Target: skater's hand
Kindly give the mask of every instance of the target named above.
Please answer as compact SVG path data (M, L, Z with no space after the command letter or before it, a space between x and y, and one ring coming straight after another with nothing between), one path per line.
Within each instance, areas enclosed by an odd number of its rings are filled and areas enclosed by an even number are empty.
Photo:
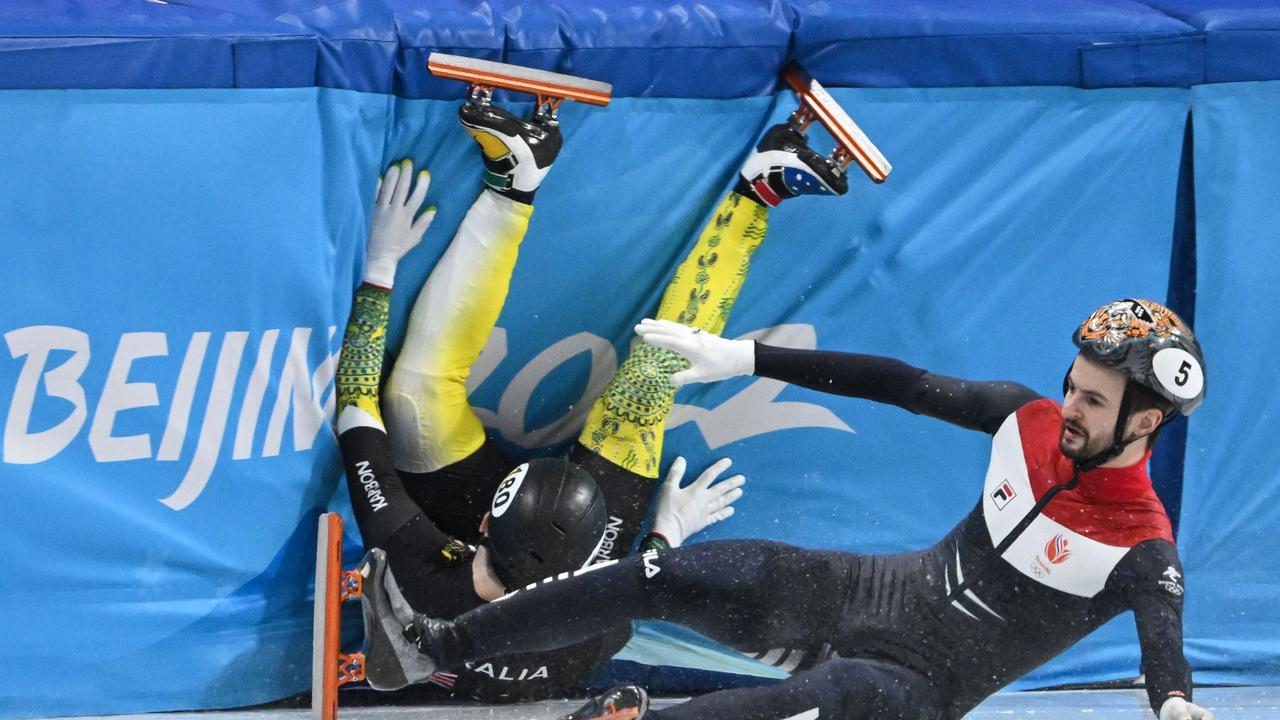
M430 181L430 174L424 170L419 173L411 195L410 189L414 184L413 161L406 159L389 167L377 189L368 241L364 281L389 289L393 284L397 264L406 253L419 243L436 214L436 207L430 207L421 213L417 212L426 196Z
M646 318L634 327L637 333L645 342L655 346L669 349L685 357L692 364L688 369L672 374L671 381L677 387L690 383L717 381L736 376L753 374L755 365L755 351L754 342L749 340L730 340L678 323L666 320L655 320Z
M1161 706L1158 720L1214 720L1213 712L1178 697L1170 697Z
M685 472L686 462L682 457L676 457L659 492L652 533L662 536L670 547L678 547L689 537L709 525L732 516L735 512L731 504L743 495L741 487L746 481L742 475L735 475L719 482L714 482L732 463L727 457L708 467L690 486L682 488L680 484Z

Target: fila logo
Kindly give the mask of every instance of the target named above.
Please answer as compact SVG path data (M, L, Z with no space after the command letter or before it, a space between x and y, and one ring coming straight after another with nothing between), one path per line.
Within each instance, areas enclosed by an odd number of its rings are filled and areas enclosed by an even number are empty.
M652 578L660 572L660 568L656 563L658 552L652 550L642 554L642 558L645 570L646 579Z
M996 505L998 510L1003 510L1016 496L1013 486L1005 479L998 488L991 493L991 497Z
M1045 553L1048 560L1054 564L1062 564L1071 556L1071 552L1068 547L1068 540L1061 534L1057 534L1045 545Z

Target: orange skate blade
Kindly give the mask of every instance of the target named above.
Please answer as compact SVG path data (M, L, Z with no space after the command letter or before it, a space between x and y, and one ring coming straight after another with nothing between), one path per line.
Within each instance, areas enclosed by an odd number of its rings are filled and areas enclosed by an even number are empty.
M485 60L441 53L431 53L428 58L427 67L432 74L441 77L460 80L476 85L519 91L542 97L568 99L599 106L607 106L611 99L612 86L608 83L582 78L575 76Z
M797 63L793 61L783 69L782 74L787 83L798 95L803 109L807 109L833 137L839 146L836 157L854 162L876 183L884 183L893 167L875 145L841 107L831 95Z
M343 601L358 599L363 591L358 573L344 572L341 567L341 554L343 535L343 520L337 513L320 514L318 525L315 577L315 594L313 615L312 690L312 709L311 716L313 720L335 720L338 708L337 693L339 685L364 679L364 658L362 653L344 654L340 653L340 612Z

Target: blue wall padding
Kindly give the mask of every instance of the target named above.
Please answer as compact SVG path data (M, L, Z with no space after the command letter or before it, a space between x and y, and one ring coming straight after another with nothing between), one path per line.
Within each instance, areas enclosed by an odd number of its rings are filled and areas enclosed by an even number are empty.
M1205 346L1210 399L1189 421L1180 543L1187 584L1186 648L1201 681L1252 684L1260 676L1280 676L1276 642L1280 611L1274 595L1280 564L1272 538L1280 523L1280 511L1275 500L1280 482L1280 449L1276 441L1276 418L1280 416L1280 395L1274 391L1275 356L1280 349L1275 330L1280 303L1275 274L1280 265L1280 248L1273 239L1280 222L1280 198L1274 172L1280 161L1280 142L1272 128L1280 106L1280 83L1259 83L1197 88L1193 94L1197 196L1198 274L1197 331Z
M198 5L234 13L243 17L267 19L288 27L290 33L302 35L308 39L309 58L294 57L288 72L297 74L308 73L306 85L382 93L396 92L396 72L397 54L401 45L394 12L383 2L325 2L314 0L199 0ZM450 27L460 27L455 16L442 23Z
M831 84L882 87L923 86L1053 85L1080 86L1185 85L1184 77L1164 75L1134 81L1141 68L1115 67L1095 68L1088 52L1094 45L1163 43L1193 33L1192 27L1136 2L1087 0L1071 0L1046 13L1043 3L1033 0L943 3L928 7L889 1L866 3L829 3L822 0L796 0L797 23L795 56L820 77L831 78Z
M1177 182L1177 192L1169 273L1169 286L1166 298L1166 305L1195 328L1196 260L1194 161L1194 134L1189 113L1186 125ZM1161 439L1153 450L1149 469L1154 487L1171 521L1175 537L1179 531L1185 456L1187 420L1183 415L1172 419L1161 432Z
M1 404L6 417L2 496L11 518L0 532L12 572L25 580L0 595L5 640L19 648L26 671L0 679L0 715L56 715L253 703L299 690L308 683L310 631L308 584L313 566L315 516L341 486L337 448L322 412L332 405L332 373L309 382L339 345L368 216L365 205L384 149L386 97L308 88L261 90L6 92L0 102L0 128L7 139L0 210L5 228L3 278L8 293L0 324L5 344ZM49 396L56 378L46 375L33 402L19 403L19 377L27 360L51 347L46 370L72 365L78 335L83 369L68 400ZM141 341L149 352L125 366L137 406L99 421L111 367ZM208 340L187 412L176 412L180 370L198 333ZM210 451L215 462L198 494L180 511L164 504ZM292 341L299 327L311 337L297 346L304 397L295 405L280 386ZM48 459L19 456L37 444L14 433L49 431L71 416L73 435L49 448ZM251 377L264 348L272 351L260 408L252 409ZM227 355L235 392L213 392L219 357L243 340L244 350ZM281 396L286 401L274 444L270 419ZM229 400L227 421L207 420L221 398ZM295 441L302 413L321 420ZM248 457L235 459L243 416ZM31 407L29 421L16 428L18 407ZM170 426L179 445L166 449L163 439ZM87 414L78 430L73 419L77 406Z
M1098 43L1080 50L1081 86L1089 88L1124 86L1165 86L1186 87L1204 82L1205 40L1203 36L1194 35L1164 39Z
M1280 683L1274 553L1277 401L1270 388L1275 286L1280 83L1198 84L1280 77L1280 8L1235 2L1067 0L1048 12L1037 2L730 0L710 4L621 2L202 0L182 2L44 0L0 5L0 222L6 302L0 312L0 413L4 413L0 540L18 583L0 595L0 619L25 671L0 678L0 718L242 706L298 693L309 686L311 544L319 508L349 510L331 430L333 366L361 265L370 201L380 168L405 156L432 170L436 225L401 265L388 345L399 348L410 304L481 185L476 150L454 119L462 84L432 80L421 68L429 51L442 50L596 76L614 82L618 97L604 110L567 102L560 112L567 144L542 189L511 292L470 400L501 443L514 453L551 453L570 443L598 385L627 351L634 321L654 310L663 287L763 129L792 111L791 94L776 92L778 65L797 56L828 84L897 168L881 187L854 172L848 197L795 200L776 210L726 335L762 333L773 342L887 354L938 372L980 379L1012 379L1054 396L1072 355L1069 330L1103 300L1131 295L1173 299L1193 312L1208 355L1210 398L1188 425L1180 543L1188 577L1187 649L1200 681ZM976 503L990 442L983 436L887 408L752 379L680 391L666 449L699 465L728 454L751 479L736 516L707 537L763 537L822 547L884 553L931 544ZM1135 676L1137 640L1128 614L1018 684L1022 687ZM1185 176L1187 112L1194 114L1194 188ZM352 563L362 550L354 530L343 552Z
M779 67L786 61L792 23L784 3L755 0L726 0L713 7L696 3L665 5L608 0L590 5L534 3L512 3L519 11L519 33L508 32L506 56L514 62L542 67L560 67L567 72L594 77L611 77L618 95L646 97L740 97L772 94L775 79L758 69ZM629 68L625 74L615 72L620 67Z
M343 493L333 438L322 426L293 439L306 409L331 403L332 374L315 373L339 347L379 167L408 155L435 173L429 201L441 207L434 228L401 266L391 344L398 347L412 298L480 187L478 155L454 119L456 103L306 88L273 90L10 92L0 98L0 131L15 141L0 181L17 190L0 198L0 222L12 238L0 278L11 291L3 325L10 360L0 364L0 387L17 388L49 325L85 333L84 425L48 458L5 458L7 503L23 509L0 533L25 584L0 598L0 617L23 618L12 641L50 692L35 692L24 676L0 680L0 715L58 715L243 705L290 695L307 687L307 556L316 510ZM1011 378L1053 395L1072 353L1068 330L1102 298L1135 294L1159 297L1165 289L1187 94L1175 89L994 88L835 91L898 167L883 187L855 175L848 197L804 199L777 209L727 330L730 336L782 325L779 342L890 354L935 371L977 378ZM784 119L793 101L783 95L733 101L622 99L604 111L572 104L561 115L567 147L543 187L500 325L506 344L471 400L507 448L528 453L565 445L588 407L590 362L611 371L631 340L631 324L653 309L663 286L764 125ZM682 391L666 454L686 453L695 467L726 454L752 479L737 516L708 536L773 537L807 545L882 552L931 544L977 501L988 438L887 408L751 379ZM1026 680L1031 684L1132 675L1138 662L1131 624L1123 620ZM74 353L56 349L29 374L31 416L17 429L35 433L59 426L77 405L56 396L57 376L30 374L70 366ZM162 333L168 352L137 357L118 381L154 385L155 400L97 419L111 370L139 339L133 333ZM217 397L230 399L207 484L180 510L164 504L192 466ZM181 446L161 461L188 346L197 333L210 333ZM295 361L316 383L291 410L282 383L294 328L312 332ZM216 359L245 332L240 368L225 392L213 393ZM18 395L5 402L6 424L23 420ZM134 435L150 444L130 455L116 446ZM283 395L285 411L271 452L272 417ZM537 358L563 342L572 348L559 362ZM137 667L148 667L148 683L133 682ZM1117 260L1116 245L1143 249Z
M267 18L248 17L225 11L186 5L163 5L137 0L106 0L98 3L73 0L44 0L38 3L5 3L0 8L0 89L122 88L206 88L235 86L237 59L233 50L241 40L261 45L251 62L271 68L266 76L276 75L272 88L314 82L297 83L299 67L311 63L317 47L314 31L303 32ZM301 39L305 51L300 58L298 43Z
M1204 75L1207 83L1272 80L1280 76L1280 7L1273 3L1250 0L1146 0L1152 7L1190 24L1204 35L1206 48Z
M461 0L334 2L323 0L203 0L166 4L135 0L45 0L0 6L0 88L79 88L324 87L394 93L407 98L457 98L462 92L456 83L437 82L422 71L427 53L444 51L599 77L613 83L618 97L726 98L769 95L776 89L776 69L787 59L796 57L832 86L903 87L1050 85L1085 87L1188 86L1199 83L1280 78L1280 7L1226 0L1209 3L1169 0L1063 0L1049 12L1036 0L943 0L906 4L892 0L719 0L713 3L682 2Z

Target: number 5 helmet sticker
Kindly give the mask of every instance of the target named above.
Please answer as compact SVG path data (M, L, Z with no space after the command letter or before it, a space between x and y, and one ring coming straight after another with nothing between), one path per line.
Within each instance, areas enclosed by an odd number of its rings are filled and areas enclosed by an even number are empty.
M1201 350L1190 328L1171 310L1150 300L1129 298L1110 303L1094 311L1074 333L1073 342L1088 356L1122 373L1131 380L1149 388L1165 398L1183 415L1189 415L1203 400L1205 388L1204 362Z

